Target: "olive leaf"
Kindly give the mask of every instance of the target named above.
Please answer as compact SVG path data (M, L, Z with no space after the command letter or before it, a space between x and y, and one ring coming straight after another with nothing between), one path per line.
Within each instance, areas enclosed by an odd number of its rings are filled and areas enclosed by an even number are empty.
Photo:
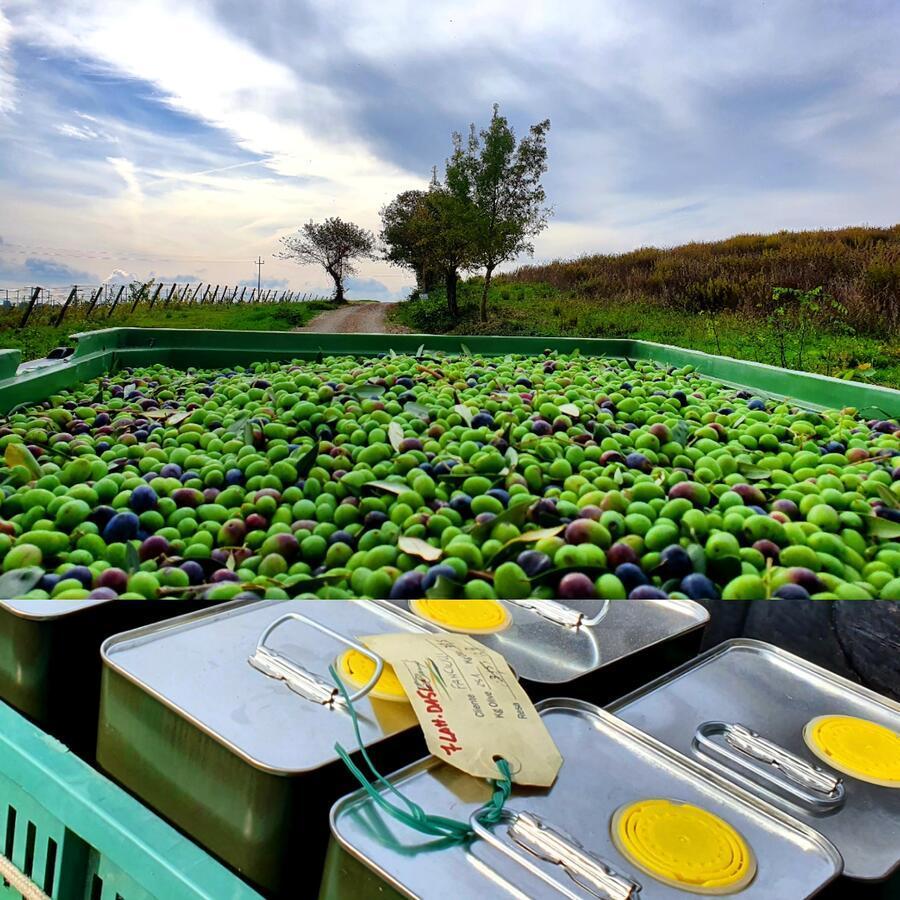
M472 356L471 350L465 343L461 343L460 346L463 356Z
M422 405L413 401L410 401L404 404L404 411L419 418L426 420L430 418L430 413L428 409Z
M384 481L372 481L364 484L363 489L367 488L392 493L398 495L408 490L408 486L404 483L399 484L394 482Z
M353 392L359 399L375 399L383 395L386 390L385 386L367 383L354 389Z
M103 404L105 401L104 390L102 384L101 384L98 389L97 393L92 401L96 404Z
M140 559L136 546L130 541L125 544L125 551L124 568L127 573L132 574L140 568Z
M672 429L672 441L683 446L689 435L689 428L687 424L684 420L679 420Z
M879 482L871 482L875 484L876 490L881 500L889 507L895 509L900 509L900 498L896 495L886 486Z
M470 407L460 403L457 403L453 408L456 413L465 421L467 425L471 425L474 414Z
M508 464L506 475L512 472L515 470L518 463L518 453L514 447L508 447L505 454L505 458Z
M396 358L397 355L395 351L391 348L389 348L388 353L390 358Z
M404 535L399 538L397 543L398 549L402 552L412 556L418 557L429 562L433 562L441 558L443 554L442 550L430 544L426 541L418 538Z
M424 355L425 349L425 345L423 342L417 349L415 353L415 358L420 359Z
M39 464L27 446L23 444L11 443L7 445L4 456L4 460L7 467L11 468L18 465L24 466L32 477L36 479L40 478L43 474Z
M404 434L402 426L396 422L391 422L388 427L388 435L389 441L394 450L399 450L401 444L404 439Z
M185 411L181 412L177 412L166 420L166 425L176 426L184 422L193 415L193 411ZM240 429L232 426L228 429L226 429L226 433L236 433Z
M40 567L34 566L14 570L0 576L0 598L7 599L20 599L35 587L44 575L43 571Z
M889 520L881 517L874 516L866 518L868 525L868 532L871 536L890 540L894 540L900 538L900 523Z
M315 442L310 448L297 462L296 466L298 477L303 477L307 476L315 464L319 453L319 443Z
M740 474L750 480L761 480L770 478L772 473L767 469L747 463L739 463L738 468Z
M580 410L576 404L572 403L564 403L559 408L560 412L565 415L576 418L580 416Z

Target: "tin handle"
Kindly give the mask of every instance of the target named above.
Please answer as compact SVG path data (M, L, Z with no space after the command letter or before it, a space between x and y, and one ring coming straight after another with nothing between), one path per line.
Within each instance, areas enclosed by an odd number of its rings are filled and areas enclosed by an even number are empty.
M599 610L595 615L589 616L567 605L555 600L513 599L505 602L533 612L542 617L557 624L572 628L589 627L596 625L603 619L607 612L610 601L606 599L601 601Z
M842 780L821 768L810 763L779 745L739 723L707 722L700 725L695 733L692 745L695 753L713 763L719 769L753 789L772 789L811 810L825 812L844 803L845 791Z
M561 867L577 886L600 900L629 900L636 897L642 888L639 883L614 871L611 865L588 851L572 837L548 825L535 814L505 809L500 820L507 823L507 833L513 842L532 856ZM572 890L541 868L533 859L501 840L479 820L479 810L468 819L470 826L475 834L540 879L568 900L583 900L584 894Z
M323 704L332 704L340 698L340 691L333 683L309 671L302 666L267 646L266 642L272 633L285 622L293 620L309 626L362 654L374 662L375 670L370 680L361 688L349 696L350 703L354 703L372 690L382 675L384 662L382 658L358 642L300 613L287 613L272 621L263 631L258 640L255 652L249 659L250 664L271 677L283 680L294 690L307 698Z

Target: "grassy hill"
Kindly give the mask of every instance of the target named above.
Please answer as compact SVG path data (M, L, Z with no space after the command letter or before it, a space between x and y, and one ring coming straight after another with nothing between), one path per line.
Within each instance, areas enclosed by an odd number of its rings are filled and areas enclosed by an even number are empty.
M689 244L669 249L644 248L623 254L587 256L574 260L524 267L500 277L491 291L489 322L478 322L476 300L481 280L474 279L460 287L461 318L450 319L441 292L400 304L394 314L400 323L419 331L635 338L655 341L841 377L868 380L900 388L900 225L889 228L850 228L838 230L737 236L720 242ZM775 299L772 292L778 287L798 290ZM818 298L799 293L822 287Z

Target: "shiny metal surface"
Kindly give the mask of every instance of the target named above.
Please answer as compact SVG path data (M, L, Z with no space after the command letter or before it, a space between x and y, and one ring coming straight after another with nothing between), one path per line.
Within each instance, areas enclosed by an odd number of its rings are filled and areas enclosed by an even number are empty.
M807 748L802 736L803 726L816 715L833 714L863 717L900 732L900 705L787 652L761 642L736 640L727 642L607 707L621 718L687 755L692 755L720 775L744 785L825 835L838 848L845 861L846 876L874 880L885 878L900 865L900 790L881 787L842 775L844 799L836 808L816 809L789 799L790 794L774 789L768 779L749 777L725 761L697 753L695 734L700 724L709 721L739 722L803 760L838 777Z
M11 613L27 619L48 620L79 612L92 607L113 602L109 600L54 600L0 600L0 605Z
M490 634L476 634L472 636L491 649L502 654L520 679L547 684L564 684L630 656L702 627L709 620L708 612L699 604L689 600L611 601L598 624L573 627L554 621L517 602L504 601L511 618L509 626L502 631ZM588 617L597 616L606 601L574 601L565 601L565 606ZM406 615L420 622L427 622L410 612L407 601L374 601L403 610Z
M320 768L338 758L333 746L337 740L350 750L356 747L350 715L342 704L325 705L300 696L289 685L261 671L249 662L265 629L287 613L299 613L353 640L373 634L407 631L435 632L423 622L414 622L370 601L234 601L204 612L195 613L112 637L104 643L101 652L104 664L141 688L253 766L276 774L295 774ZM330 678L328 669L347 646L298 621L287 621L268 636L267 646L280 656L298 662L323 681ZM356 705L362 737L367 746L415 725L415 718L409 705L364 698Z
M639 900L696 896L637 872L616 849L609 832L612 816L621 806L649 797L664 797L695 804L723 818L741 833L756 855L758 869L753 882L732 897L801 899L810 896L841 872L841 858L832 845L817 832L745 792L715 784L701 766L597 707L575 700L549 700L538 704L543 720L565 759L556 782L550 790L515 787L506 805L507 817L525 813L578 843L554 841L555 852L532 853L530 863L541 867L543 874L564 884L578 897L596 897L598 865L616 874L617 891L632 881L640 885ZM340 845L402 894L425 900L449 900L461 897L559 898L559 891L483 839L449 847L417 833L387 817L360 791L336 803L331 812L332 833ZM406 796L430 813L466 820L490 795L489 786L430 757L396 774L391 780ZM492 828L493 835L519 852L523 846L502 822ZM581 873L591 873L586 883L570 877L554 856L564 856Z

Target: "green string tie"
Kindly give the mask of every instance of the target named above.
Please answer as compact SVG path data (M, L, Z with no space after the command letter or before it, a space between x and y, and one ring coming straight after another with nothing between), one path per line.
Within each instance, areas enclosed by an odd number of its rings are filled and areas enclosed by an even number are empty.
M420 806L406 797L392 784L377 771L368 754L361 736L357 714L344 685L333 666L329 666L329 671L349 709L359 751L372 775L372 780L354 763L349 754L338 741L335 745L336 752L370 798L381 810L396 820L421 833L442 838L453 844L466 842L475 836L467 822L426 813ZM512 779L508 761L499 758L496 763L501 777L491 781L493 789L492 798L476 812L478 820L487 825L496 824L500 819L512 789ZM402 801L403 806L392 803L385 795L386 791ZM376 784L381 786L384 790L379 790Z

